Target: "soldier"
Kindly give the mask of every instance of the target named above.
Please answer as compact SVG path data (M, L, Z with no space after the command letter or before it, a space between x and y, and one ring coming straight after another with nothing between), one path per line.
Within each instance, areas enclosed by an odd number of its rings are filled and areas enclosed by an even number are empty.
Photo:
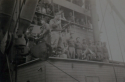
M68 21L73 22L74 22L74 17L71 11L69 14Z
M69 59L68 47L68 45L66 41L66 36L65 32L63 33L62 34L63 46L63 54L66 54Z
M87 25L88 27L88 29L92 29L92 25L88 19Z
M96 46L95 47L94 42L92 42L89 48L91 50L89 50L91 54L91 60L95 60L96 59L96 55L97 51Z
M102 56L103 52L102 51L101 42L99 40L96 45L97 53L97 58L96 56L97 60L102 60L103 57Z
M85 8L85 0L82 0L82 4L83 2L82 7L84 10Z
M80 21L81 26L82 25L86 25L85 24L83 17Z
M90 50L91 42L92 41L88 40L87 47L84 53L86 55L86 59L89 60L93 59L92 58L92 55L90 54L94 53Z
M76 23L79 24L80 24L79 20L80 19L76 18Z
M90 10L90 0L85 0L85 8L88 10Z
M78 59L82 59L82 44L80 42L80 38L78 37L77 36L75 45L77 57Z
M48 4L46 9L47 13L47 14L52 15L52 11L51 6L52 5Z
M86 57L85 50L86 52L87 46L86 41L87 40L83 39L82 50L82 59L85 59Z
M41 32L39 35L39 39L38 40L37 45L35 45L35 46L31 48L31 52L34 57L39 58L43 58L41 59L46 60L47 59L49 54L51 54L51 48L50 43L51 45L50 32L51 32L50 29L49 24L47 22L48 17L47 19L46 17L42 19L41 22L42 25Z
M68 48L69 52L69 57L75 59L75 43L73 37L73 33L70 33L70 37L67 41L69 49Z
M47 23L48 19L48 17L46 17L42 19L41 22L42 25L41 32L43 32L39 35L45 35L44 40L46 41L47 45L51 45L51 35L50 37L51 30L49 24Z
M60 11L62 14L61 15L61 19L66 20L64 12L61 8Z
M67 50L68 48L67 47L66 42L65 39L66 41L65 36L65 32L62 32L61 35L61 37L60 37L62 41L61 42L61 46L60 44L61 50L61 52L60 57L63 58L67 59L67 53L68 55ZM67 49L66 50L66 48L67 48Z
M38 25L37 24L37 16L35 14L32 22L32 24Z
M61 19L61 13L57 12L59 13L56 13L54 18L50 20L49 25L50 23L51 33L51 45L54 47L52 48L57 48L59 37L60 30L59 32L60 29L61 31L61 22L60 17Z
M103 51L103 54L104 60L102 61L109 62L109 57L108 50L106 46L106 43L104 42L102 47Z

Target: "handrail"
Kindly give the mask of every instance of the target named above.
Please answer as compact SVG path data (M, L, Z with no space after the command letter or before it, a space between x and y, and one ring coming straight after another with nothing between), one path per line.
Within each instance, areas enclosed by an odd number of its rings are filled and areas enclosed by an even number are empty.
M113 66L111 65L118 66L125 67L125 66L121 64L117 64L116 62L116 64L112 63L101 62L97 61L90 61L86 60L72 59L67 59L55 57L49 57L48 61L49 60L62 61L66 61L75 62L88 63L95 64L104 65L108 65ZM29 64L39 61L42 61L38 58L36 59L31 61L18 65L18 67L19 67ZM121 61L120 63L122 63ZM44 62L44 61L43 60L43 62Z
M70 23L77 26L81 27L85 29L88 29L87 26L75 23L76 22L70 22ZM55 17L50 15L37 12L35 12L36 14L43 15L53 18ZM61 19L61 21L65 21L65 22L69 23L69 22L68 20ZM89 30L93 30L91 29L89 28ZM39 26L39 25L38 24L38 26Z

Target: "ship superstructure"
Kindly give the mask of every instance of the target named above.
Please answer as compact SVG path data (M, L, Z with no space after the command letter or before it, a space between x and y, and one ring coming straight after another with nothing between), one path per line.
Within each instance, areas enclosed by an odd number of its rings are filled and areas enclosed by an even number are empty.
M100 41L100 34L98 26L98 17L96 9L96 0L35 0L37 1L31 0L21 1L12 0L13 2L16 1L16 7L19 7L13 12L14 18L12 23L9 28L16 27L8 30L8 28L1 30L4 30L3 34L5 34L3 42L6 38L10 45L9 41L13 41L12 45L6 48L1 49L2 53L6 53L7 62L9 70L10 81L13 82L65 82L119 82L123 82L125 78L125 74L124 63L116 62L109 60L109 54L107 48L106 43ZM4 9L1 16L6 17L6 15L11 18L12 12L9 16L5 13ZM5 37L11 37L11 34L14 39L9 40ZM10 53L6 52L6 49L10 49L9 51ZM7 1L0 1L7 4ZM14 68L10 68L11 63ZM8 54L12 54L10 55L8 57ZM13 4L10 5L13 7ZM9 8L12 9L14 8ZM8 60L9 57L9 61Z

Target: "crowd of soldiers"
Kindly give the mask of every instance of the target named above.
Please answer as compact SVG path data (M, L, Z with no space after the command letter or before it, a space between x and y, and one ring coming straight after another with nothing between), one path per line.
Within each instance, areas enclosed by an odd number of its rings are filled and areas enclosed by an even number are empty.
M74 22L82 24L85 24L84 19L81 19L81 21L79 21L78 17L75 21L72 12L70 12L68 17L65 18L64 13L62 9L61 9L55 13L54 18L50 19L49 17L45 16L40 17L42 16L35 15L32 23L36 25L37 25L41 26L40 31L41 29L40 33L37 34L36 37L39 37L39 40L35 40L35 43L33 38L31 38L32 32L31 33L32 29L30 28L28 29L27 36L29 40L28 45L31 50L31 53L34 53L35 55L39 55L39 57L43 57L39 54L43 49L44 51L45 52L52 51L52 53L50 53L52 57L56 57L67 58L73 59L90 60L107 61L109 60L108 49L107 51L106 45L105 43L101 43L101 42L94 43L93 41L84 39L83 39L81 44L81 36L76 38L76 40L75 41L74 35L75 34L70 31L68 32L70 35L70 37L68 38L63 38L66 37L65 33L68 27L73 25L69 23L64 25L65 26L61 26L61 19L64 19L69 21L70 22ZM44 3L44 5L45 7L42 6L43 9L40 9L43 11L36 10L38 11L46 14L47 8L51 13L52 8L51 10L47 5L49 5L48 3ZM47 47L42 45L41 44L42 48L39 53L39 51L38 47L35 45L39 45L40 47L41 41L42 43L44 39L45 44L46 42ZM31 59L31 55L28 55L27 58L27 60ZM49 45L49 47L51 47L51 49L49 48L48 50L46 49ZM88 21L89 23L91 22L89 21ZM49 12L48 14L50 14ZM42 36L43 38L41 38ZM44 37L43 36L44 34ZM35 46L37 47L34 47Z
M46 0L45 1L41 0L38 5L36 9L37 12L39 13L46 14L52 16L54 16L54 13L60 12L61 14L61 19L75 23L79 24L80 25L85 25L83 26L90 28L88 29L92 29L92 23L91 25L90 20L85 20L84 18L78 17L76 16L78 15L73 15L73 12L69 11L71 12L65 13L63 8L59 7L58 9L56 8L55 7L53 11L52 3L51 5L50 1L46 1ZM42 17L39 15L35 15L34 17L33 24L41 25L41 21L40 23ZM86 6L84 4L88 4L87 3L88 0L86 1L87 0L83 0L83 1L82 4L84 5L82 5L82 8L89 10L89 8L85 7L83 7L84 6ZM80 4L82 0L74 0L72 1L76 3L75 4L79 2Z
M56 13L54 18L49 21L49 23L47 23L47 19L46 17L42 18L40 22L41 22L42 26L41 27L41 31L37 36L41 37L42 36L46 33L45 37L41 39L43 40L47 43L46 44L52 47L52 52L51 56L54 57L68 58L73 59L91 60L97 60L101 61L105 60L108 61L109 59L108 51L106 47L106 44L105 43L101 44L101 42L95 43L89 40L88 42L86 39L83 39L83 41L81 44L80 37L77 37L75 41L74 38L74 33L70 32L69 31L70 37L68 39L64 39L65 36L67 36L63 34L65 34L65 30L64 33L61 26L61 22L60 18L61 16L59 11L58 13ZM41 42L40 41L36 43L36 42L34 43L29 37L29 47L31 48ZM32 52L35 54L38 49L37 48L35 49L33 48L31 52ZM36 52L33 52L34 50ZM45 51L45 46L44 49Z
M82 44L81 42L80 39L81 41L80 37L77 37L75 41L73 37L74 34L72 33L70 33L70 35L69 39L65 40L67 39L63 39L63 42L62 40L64 47L63 45L62 51L63 52L59 53L56 55L55 56L63 58L76 59L86 60L99 61L104 61L108 62L109 58L109 56L108 51L106 47L106 43L102 43L100 42L94 43L93 41L89 40L88 41L85 39L82 40Z

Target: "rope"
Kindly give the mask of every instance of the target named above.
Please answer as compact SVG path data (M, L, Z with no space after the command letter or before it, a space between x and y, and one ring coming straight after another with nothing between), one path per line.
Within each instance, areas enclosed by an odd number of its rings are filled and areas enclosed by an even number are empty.
M111 47L110 47L109 38L108 38L108 33L106 28L106 25L104 20L104 27L105 27L106 37L107 37L108 45L109 46L109 52L110 52L111 58L113 60L112 53L111 53ZM116 79L116 82L119 82L117 81L116 71L115 71L115 68L113 63L113 70L114 70L115 78ZM102 11L102 8L100 4L101 11ZM103 14L102 12L101 13ZM100 3L101 4L101 3Z
M108 5L108 1L104 12L104 16L102 10L101 1L99 0L100 4L101 11L103 19L101 24L100 31L101 32L102 27L104 20L106 13L106 12Z
M11 70L10 72L10 67L8 57L6 54L7 63L9 72L10 80L10 82L14 82L12 80Z
M121 28L119 28L120 32L120 35L122 39L122 41L124 41L121 33L122 33ZM122 56L123 58L123 63L124 61L124 56ZM120 27L122 26L118 23L120 26ZM125 46L124 44L123 46Z
M50 62L48 60L47 62L58 69L64 73L72 78L78 82L81 82L75 78L61 69Z

